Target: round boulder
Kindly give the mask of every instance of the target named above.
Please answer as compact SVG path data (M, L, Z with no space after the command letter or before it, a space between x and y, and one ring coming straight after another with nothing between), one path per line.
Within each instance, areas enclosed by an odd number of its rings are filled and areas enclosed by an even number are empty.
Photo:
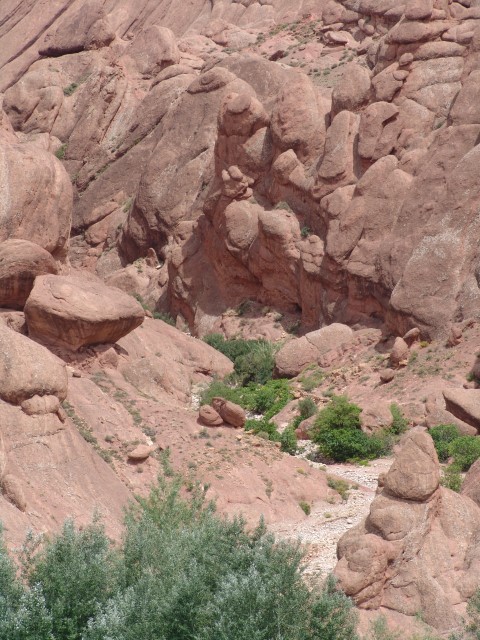
M32 289L36 276L50 274L57 274L57 265L50 253L38 245L27 240L10 239L0 243L0 307L16 309L22 309Z
M244 409L238 405L221 397L217 397L212 399L212 405L214 409L221 417L223 421L235 427L241 427L245 426L246 416Z
M30 335L40 341L73 350L77 350L83 346L104 343L114 343L142 324L145 314L140 304L132 297L117 289L106 286L102 281L78 276L61 276L47 275L38 277L25 306L25 315Z
M200 407L199 414L199 421L203 424L207 426L219 426L223 424L222 418L218 412L212 407L208 405L204 405Z
M18 405L36 397L55 396L59 401L63 401L67 394L68 381L66 368L63 362L44 347L0 323L0 398L9 403ZM32 403L26 403L30 410Z
M427 433L419 431L411 431L404 436L401 448L385 478L384 485L388 493L397 497L418 502L425 501L434 493L439 486L440 476L440 468L432 438Z
M155 446L144 445L140 444L135 449L128 453L128 459L134 462L140 462L146 460L150 455L150 454L156 450Z

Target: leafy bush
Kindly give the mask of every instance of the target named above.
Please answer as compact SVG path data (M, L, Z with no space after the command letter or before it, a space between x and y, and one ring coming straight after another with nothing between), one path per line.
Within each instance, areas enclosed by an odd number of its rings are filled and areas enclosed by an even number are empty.
M257 341L255 345L244 355L237 358L234 365L234 369L237 376L242 385L252 382L260 384L265 384L272 378L273 372L275 366L274 349L272 344L265 341Z
M118 585L118 575L115 558L111 551L102 526L95 522L81 531L76 530L72 521L67 521L61 533L30 560L27 572L30 586L39 585L39 593L44 599L45 605L51 616L53 637L71 640L80 640L83 629L90 618L96 613L98 606L106 602L114 593Z
M461 473L459 468L455 464L451 464L446 467L443 472L441 480L441 485L450 489L456 492L460 492L462 485L463 481Z
M368 435L361 430L360 416L361 408L357 405L348 401L345 396L332 396L330 404L319 412L313 428L311 431L312 439L318 446L319 453L325 457L338 462L351 461L359 462L386 455L390 453L399 433L403 432L407 423L396 405L391 406L394 425L373 435Z
M62 160L64 159L67 151L68 145L67 143L63 143L55 152L55 155L57 159Z
M286 427L280 437L281 446L281 450L292 455L296 454L297 446L297 438L295 433L295 429L291 426Z
M319 431L337 429L345 429L352 430L361 428L360 419L361 408L357 405L349 402L347 396L333 396L328 406L321 410L318 415L315 425L315 429Z
M302 501L298 503L300 507L307 517L308 516L309 516L311 512L311 506L308 502L304 501Z
M453 459L453 463L460 471L467 471L470 467L480 456L480 437L465 435L457 438L449 444L449 452Z
M187 501L180 498L181 482L176 478L155 487L147 499L141 499L127 513L124 543L118 553L113 553L101 528L93 524L86 535L68 524L60 536L47 543L40 553L27 558L28 586L22 586L4 549L0 549L0 640L108 640L160 640L285 640L358 640L355 630L356 618L351 601L336 588L333 578L329 578L322 590L310 590L301 578L302 553L297 545L279 541L267 533L262 523L253 531L247 530L244 520L222 518L216 515L212 505L205 503L202 493L196 487Z
M329 459L339 462L364 460L371 459L384 455L385 451L384 443L377 437L367 435L359 429L340 428L338 429L325 429L315 432L313 439L318 445L319 450L322 455Z
M280 442L281 434L279 433L275 424L266 418L263 418L258 420L252 419L247 420L244 428L248 431L252 431L257 435L262 434L266 434L269 440L274 441Z
M461 435L457 426L453 424L441 424L430 429L429 433L433 440L438 457L441 462L445 462L450 456L449 447L452 442Z
M269 419L278 413L288 402L292 398L290 390L289 381L285 379L279 379L275 380L271 380L264 385L251 384L245 387L235 387L220 381L213 381L210 385L201 395L201 404L210 404L213 398L219 396L236 403L243 407L245 410L260 414L267 419Z
M237 380L242 386L252 382L260 384L264 384L272 378L273 371L275 364L274 356L275 350L274 345L264 340L246 340L237 338L227 340L220 334L211 334L203 338L205 342L222 353L233 362Z
M299 400L298 406L299 412L302 419L306 419L316 414L317 412L317 407L315 403L312 398L309 397Z
M409 423L407 419L403 415L400 408L397 404L393 403L390 406L390 411L392 415L392 423L390 429L393 434L398 435L402 434L408 429Z
M327 474L327 485L338 493L342 498L345 502L348 498L348 493L350 486L348 482L340 478L336 478Z

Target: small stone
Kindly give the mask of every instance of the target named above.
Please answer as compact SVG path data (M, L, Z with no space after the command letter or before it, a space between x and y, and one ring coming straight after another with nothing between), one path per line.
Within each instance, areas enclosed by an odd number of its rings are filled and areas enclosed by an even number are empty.
M383 370L380 373L380 378L381 382L385 384L392 381L395 376L395 372L392 368L388 368Z
M404 66L408 65L412 63L414 59L414 57L412 53L405 53L400 56L399 60L399 64L400 66Z
M129 460L136 461L142 461L147 459L150 455L157 448L154 446L142 445L138 445L135 449L127 454Z

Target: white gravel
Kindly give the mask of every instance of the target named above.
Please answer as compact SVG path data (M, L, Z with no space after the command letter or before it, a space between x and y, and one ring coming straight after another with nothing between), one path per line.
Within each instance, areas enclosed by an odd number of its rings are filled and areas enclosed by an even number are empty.
M377 487L377 480L380 473L387 471L392 462L392 458L383 458L371 462L366 466L359 466L348 464L335 464L326 466L310 462L311 466L323 468L329 474L341 477L357 488L350 488L347 501L338 500L331 504L322 502L313 506L311 513L305 520L295 523L286 523L278 524L272 527L273 531L281 538L299 541L306 546L306 560L305 575L313 577L325 577L333 570L337 562L336 549L338 541L345 532L357 524L367 515ZM332 490L330 499L337 495Z

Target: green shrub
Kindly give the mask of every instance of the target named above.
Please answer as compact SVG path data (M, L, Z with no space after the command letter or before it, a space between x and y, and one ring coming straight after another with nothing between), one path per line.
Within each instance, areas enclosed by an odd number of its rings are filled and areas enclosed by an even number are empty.
M289 381L285 379L269 380L265 385L250 384L245 387L234 387L224 382L218 381L213 381L209 386L201 395L201 404L210 404L213 398L219 396L236 403L243 407L245 410L260 414L268 420L279 412L288 402L292 398L290 390Z
M311 506L308 502L304 501L302 501L298 503L300 507L307 517L308 516L309 516L311 512Z
M62 160L64 159L67 151L68 145L67 143L64 143L56 150L54 155L55 155L57 159Z
M470 467L480 456L480 437L465 435L457 438L449 444L449 453L453 458L453 463L460 471L467 471Z
M251 382L260 384L264 384L272 378L273 371L275 364L274 356L275 348L272 344L264 340L246 340L237 338L227 340L220 334L211 334L204 338L205 342L225 355L234 363L234 368L238 382L243 386Z
M266 384L272 377L275 365L274 350L273 345L265 341L257 341L248 353L236 359L234 366L235 371L242 385L252 382L260 384Z
M310 392L314 389L319 387L325 379L325 374L319 367L313 367L315 368L305 369L302 373L298 380L302 383L302 387L305 391Z
M317 407L315 403L312 398L309 397L299 400L298 406L299 412L302 419L306 419L316 414L317 412Z
M313 439L318 445L318 449L323 456L329 459L339 462L344 462L350 460L360 460L371 459L383 455L384 451L383 443L376 437L367 435L359 429L345 428L340 428L336 429L325 429L315 432Z
M449 447L452 442L461 435L457 426L453 424L441 424L430 429L429 433L433 440L438 457L441 462L445 462L450 456Z
M52 619L52 630L55 638L71 640L80 640L84 628L88 620L97 613L98 607L107 601L114 593L118 587L118 574L116 567L115 555L111 552L109 542L101 525L95 523L80 531L76 530L72 521L66 521L61 534L30 559L27 567L28 581L31 587L37 585Z
M347 396L333 396L328 406L320 411L315 422L315 429L321 431L321 430L344 429L360 429L361 426L359 417L362 409L357 405L349 402Z
M407 423L396 405L391 407L394 425L373 435L369 435L361 431L360 414L362 409L357 405L348 401L345 396L333 396L329 405L320 411L311 432L312 439L318 446L318 450L321 455L332 460L340 462L349 461L360 462L389 454L400 433L404 430Z
M402 434L408 429L409 423L407 419L403 415L400 408L397 404L393 403L390 406L390 411L392 415L393 420L390 429L394 435L398 435Z
M348 482L340 478L336 478L327 474L327 485L338 493L342 498L345 502L348 498L348 493L350 486Z
M79 86L79 84L74 82L72 83L63 89L63 92L65 96L71 96L76 91Z
M441 485L450 489L458 493L461 489L463 481L462 476L460 470L457 465L451 464L446 467L443 472L441 480Z
M269 440L276 442L281 442L281 435L278 431L277 426L266 418L259 419L261 420L250 419L246 421L245 428L248 431L252 431L257 435L263 434L262 437ZM265 438L265 433L269 437Z
M296 454L297 446L297 438L295 433L295 429L291 426L288 426L282 433L280 437L281 446L281 450L292 455Z
M163 321L164 322L169 325L174 326L176 325L176 322L172 315L167 312L160 312L154 311L152 315L154 319Z
M23 586L4 550L0 546L0 640L132 640L138 638L145 640L287 640L357 640L356 617L351 601L337 589L333 578L329 577L322 590L308 588L302 578L302 554L298 545L275 540L261 524L251 532L243 520L222 518L215 514L213 505L206 503L202 492L195 485L186 500L181 498L182 482L176 477L159 483L145 500L140 498L127 513L124 543L114 555L102 530L95 524L80 533L69 523L60 535L47 543L39 554L27 555L27 585Z

